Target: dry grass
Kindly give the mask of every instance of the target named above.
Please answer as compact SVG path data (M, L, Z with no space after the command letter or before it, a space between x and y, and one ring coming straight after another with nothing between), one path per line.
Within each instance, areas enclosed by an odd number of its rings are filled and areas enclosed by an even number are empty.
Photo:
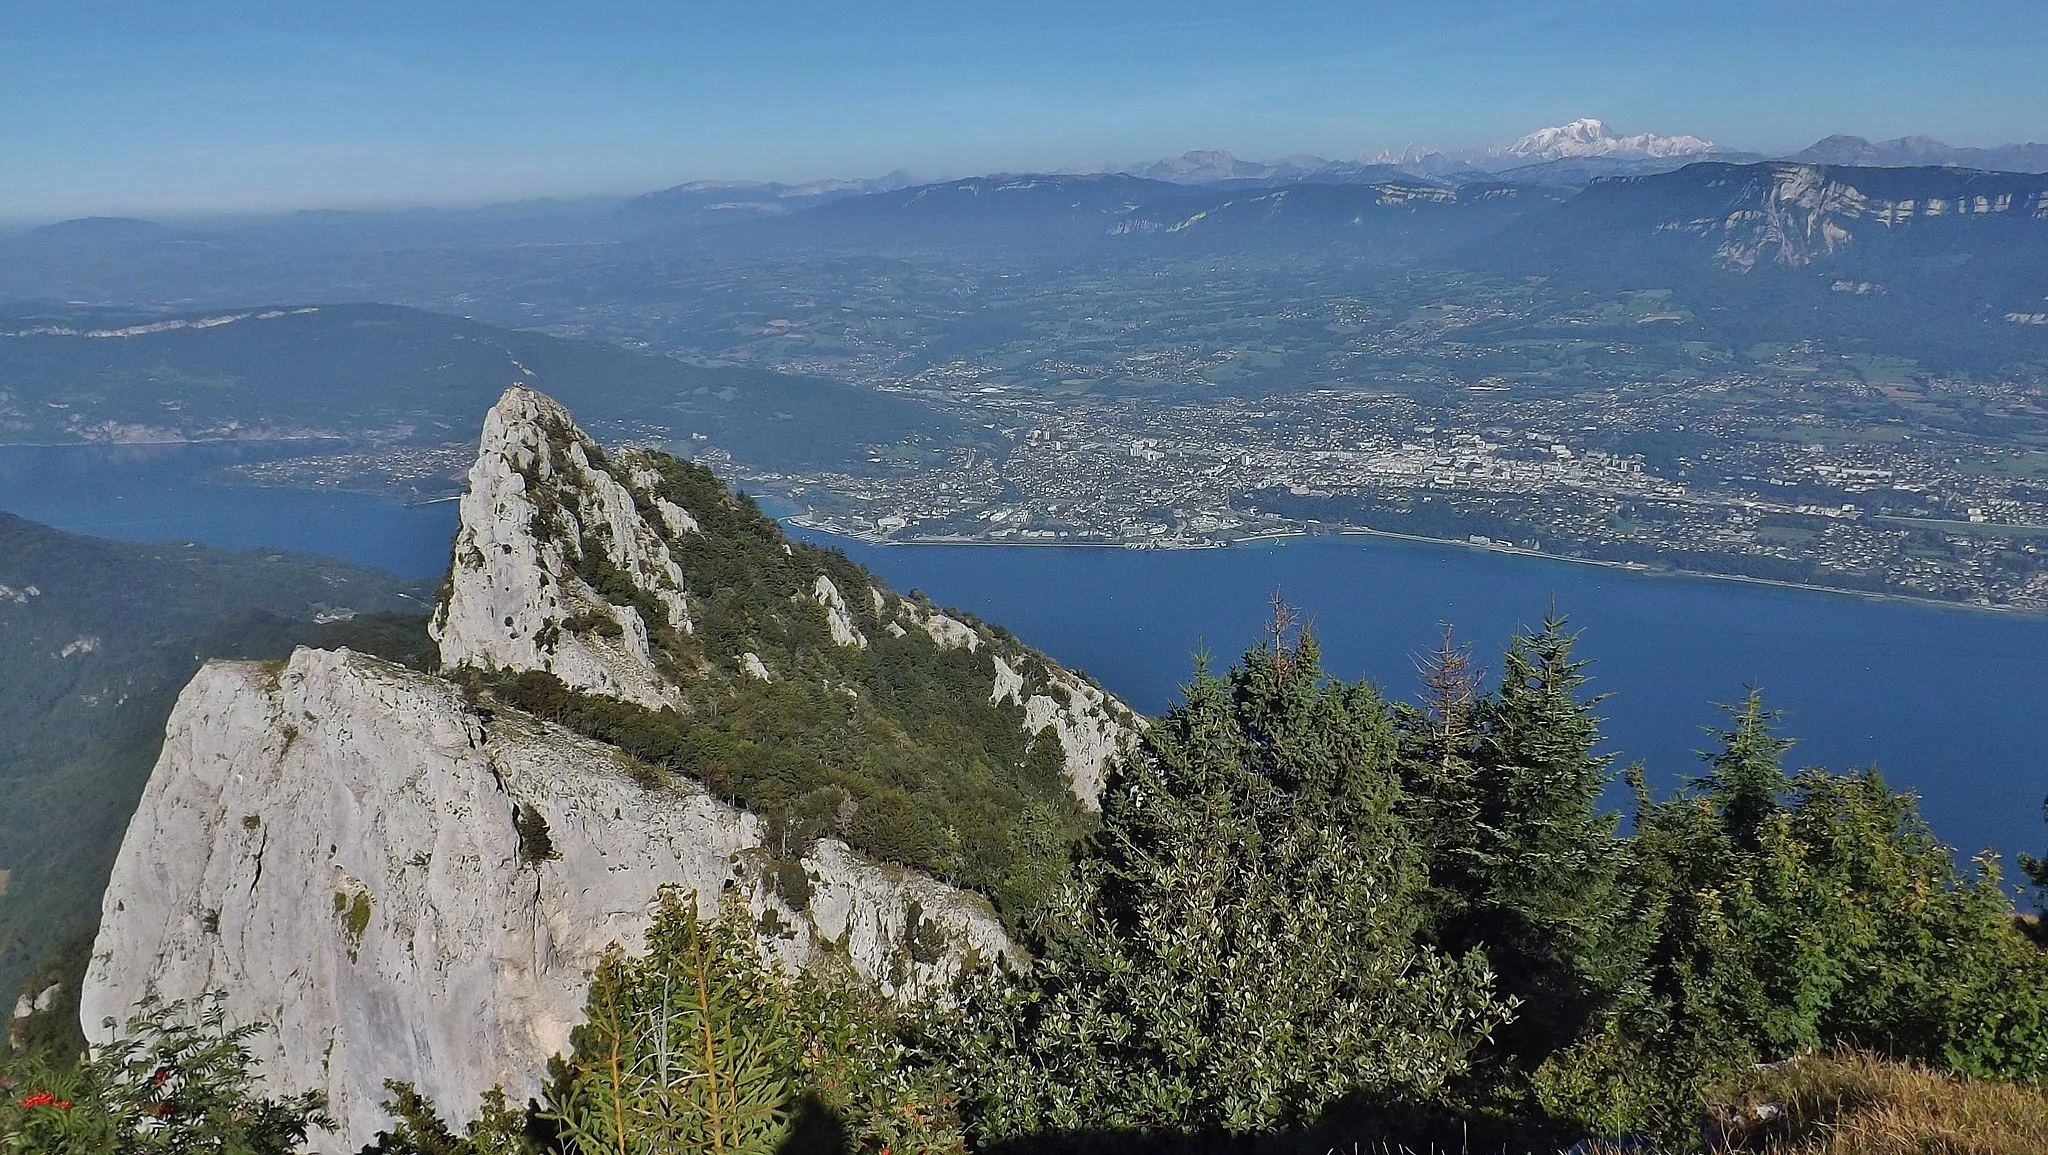
M2043 1155L2048 1152L2048 1092L2041 1088L1963 1080L1919 1067L1853 1054L1805 1057L1757 1073L1729 1099L1726 1150L1795 1155Z

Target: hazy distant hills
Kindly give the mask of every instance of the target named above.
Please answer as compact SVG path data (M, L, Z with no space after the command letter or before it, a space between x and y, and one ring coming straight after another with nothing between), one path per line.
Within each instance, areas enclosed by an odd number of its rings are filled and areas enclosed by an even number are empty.
M1831 135L1785 159L1809 163L1864 166L1948 166L1987 170L2032 173L2048 172L2048 144L2012 144L1990 148L1955 147L1922 135L1875 142L1853 135Z
M1874 167L1943 166L2019 172L2048 172L2048 144L2012 144L1989 148L1955 147L1922 135L1875 142L1853 135L1831 135L1789 156L1770 158L1759 152L1729 148L1691 134L1618 133L1599 119L1585 118L1538 130L1509 143L1453 150L1417 148L1384 151L1356 160L1333 160L1315 156L1296 156L1274 161L1251 161L1220 150L1201 150L1125 168L1132 175L1183 184L1224 185L1231 183L1358 183L1423 178L1456 184L1470 181L1581 186L1603 177L1645 175L1670 171L1704 161L1752 163L1774 158L1807 163Z
M1683 259L1704 268L1740 273L1776 268L1889 273L1893 279L1929 275L1937 265L1971 265L1975 278L2000 265L2037 262L2048 254L2048 176L1940 168L1875 168L1775 163L1747 165L1701 163L1667 174L1601 180L1542 214L1521 219L1486 248L1525 269L1576 270L1625 278L1637 276L1636 259Z
M1452 185L1408 178L1367 183L1270 183L1246 177L1218 186L1178 184L1129 175L1024 174L975 178L838 201L786 219L763 233L832 244L1010 246L1041 253L1069 251L1093 254L1284 250L1335 245L1362 259L1392 261L1445 250L1495 231L1526 213L1548 208L1570 195L1563 189L1497 184Z
M1125 321L1149 326L1235 276L1253 293L1313 265L1328 293L1397 265L1434 293L1499 303L1483 278L1508 276L1539 298L1488 324L1503 336L1518 323L1556 339L1538 318L1581 308L1569 295L1667 289L1679 295L1686 340L1742 345L1760 331L1795 340L1849 339L1898 357L1979 370L2035 360L2048 329L2048 266L2034 175L1963 166L2032 164L2044 145L1961 150L1918 138L1876 143L1831 136L1801 156L1936 160L1910 167L1755 160L1692 134L1623 133L1585 119L1503 145L1452 153L1411 150L1368 159L1248 161L1214 150L1104 173L997 174L911 185L905 175L800 184L697 181L624 201L530 202L467 212L309 213L180 229L114 218L66 222L0 241L0 301L95 302L157 318L247 313L248 302L285 301L327 307L378 300L613 343L606 354L638 358L594 373L593 380L644 379L613 397L567 398L593 418L676 428L709 421L729 440L753 436L737 398L753 396L772 414L869 414L819 425L836 454L914 427L921 413L860 410L857 396L908 405L900 395L827 391L817 376L709 384L689 367L617 348L649 346L713 364L766 366L875 385L1002 345L1005 366L1090 313L1078 298L1155 265L1160 297L1111 301ZM438 378L417 389L388 388L389 374L348 376L308 363L302 379L374 399L351 423L420 430L481 403L481 385L442 397ZM115 424L275 423L274 398L176 384L174 397L131 391ZM0 428L70 429L86 410L32 410L25 386L0 405ZM490 371L443 367L502 388L504 367L568 354L503 352L533 337L492 335ZM116 381L142 381L147 359L99 350ZM760 460L786 460L789 440L760 435ZM409 346L421 357L452 343L445 333ZM1038 297L1044 277L1072 278L1072 289ZM312 322L272 319L276 331ZM665 414L645 398L669 396Z
M789 234L831 240L1006 241L1040 244L1098 238L1110 233L1117 222L1147 202L1186 195L1183 186L1121 174L999 174L896 190L824 204L786 222Z
M1338 244L1389 260L1439 252L1486 236L1528 213L1549 207L1567 198L1564 190L1508 185L1467 185L1454 188L1408 180L1355 185L1296 184L1278 188L1165 198L1142 205L1121 217L1110 231L1117 237L1150 240L1160 245L1240 247L1277 244Z
M719 181L689 182L635 197L618 207L612 215L616 222L631 227L662 228L697 226L786 215L832 201L898 190L918 183L900 170L875 179L830 180L790 184L775 182Z
M1395 164L1358 161L1335 161L1313 156L1295 157L1269 162L1247 161L1221 150L1200 150L1131 167L1127 175L1170 183L1222 187L1268 186L1304 182L1338 184L1413 179L1414 173Z
M1568 124L1540 129L1507 144L1446 151L1413 147L1388 150L1357 160L1333 160L1309 155L1267 162L1243 160L1226 151L1206 150L1133 166L1126 170L1133 175L1185 184L1219 185L1257 183L1273 186L1296 183L1362 183L1423 179L1447 182L1583 184L1596 177L1666 171L1705 159L1761 160L1761 154L1736 152L1693 135L1618 134L1599 119L1583 118Z
M39 227L23 235L22 241L30 245L64 246L99 243L130 243L140 241L155 241L175 236L178 230L152 221L122 217L88 217L57 222Z

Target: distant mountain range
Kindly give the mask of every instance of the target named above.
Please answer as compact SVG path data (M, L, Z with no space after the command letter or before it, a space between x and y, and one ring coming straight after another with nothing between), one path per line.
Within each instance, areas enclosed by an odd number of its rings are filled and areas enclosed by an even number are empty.
M1316 183L1362 183L1418 177L1448 180L1580 186L1602 177L1644 175L1672 170L1701 161L1753 162L1768 159L1763 153L1728 148L1693 134L1618 133L1599 119L1581 118L1567 124L1539 129L1512 142L1450 151L1415 147L1383 151L1358 159L1335 160L1314 156L1294 156L1272 161L1249 161L1222 150L1204 150L1130 166L1122 171L1149 179L1197 185ZM2048 172L2048 144L2013 144L1990 148L1954 147L1926 137L1906 137L1874 143L1857 136L1834 135L1781 159L1810 163L1878 167L1901 166L1944 166L2020 172Z
M1760 155L1733 152L1695 135L1618 134L1599 119L1583 118L1564 125L1540 129L1509 143L1450 151L1413 147L1385 151L1356 160L1332 160L1314 156L1297 156L1269 162L1247 161L1221 150L1198 151L1129 167L1131 175L1186 184L1222 184L1231 182L1296 183L1361 183L1419 177L1490 181L1508 173L1519 183L1584 184L1593 177L1665 170L1706 158L1761 159Z
M1786 159L1810 163L1878 167L1909 166L1940 166L2029 173L2048 172L2048 144L2033 143L2004 145L1992 148L1955 147L1922 135L1875 142L1853 135L1831 135Z
M1661 174L1598 181L1545 212L1524 214L1498 232L1441 259L1455 267L1542 279L1556 288L1601 294L1648 286L1669 288L1730 343L1826 339L1907 351L1931 364L1974 365L1991 369L2048 358L2048 175L1933 167L1850 167L1781 162L1741 165L1708 162Z
M1736 155L1705 139L1687 134L1668 136L1652 133L1619 135L1599 119L1582 118L1565 125L1540 129L1505 145L1489 145L1449 152L1409 148L1398 153L1384 152L1369 159L1374 163L1393 164L1424 175L1452 175L1469 172L1508 173L1559 162L1591 162L1616 169L1646 166L1672 167L1714 156Z
M1541 128L1509 143L1448 150L1411 147L1348 160L1300 154L1272 160L1247 160L1225 150L1199 150L1111 169L1031 178L1124 177L1167 184L1236 190L1307 184L1365 185L1422 179L1456 185L1465 183L1582 186L1604 177L1651 175L1703 161L1749 163L1772 159L1862 167L1942 166L2018 172L2048 172L2048 144L2013 144L1990 148L1956 147L1919 135L1878 142L1850 135L1831 135L1792 155L1772 158L1760 152L1732 149L1694 134L1620 133L1598 118L1581 118L1562 125ZM614 212L620 222L643 226L677 226L782 216L836 201L907 190L954 190L920 197L1018 191L1021 177L1004 173L926 184L901 169L878 178L802 182L695 181L632 198Z
M1668 289L1686 302L1699 332L1739 347L1820 334L1972 371L2048 362L2048 211L2041 202L2048 175L1974 168L1964 162L2020 167L2048 145L1967 151L1914 139L1876 143L1834 136L1788 160L1743 159L1698 136L1620 133L1586 120L1494 148L1394 159L1448 170L1427 176L1371 160L1251 162L1213 151L1113 172L998 174L907 186L907 175L807 184L697 183L554 217L499 211L492 222L398 214L326 214L196 230L104 219L65 222L0 242L0 301L35 302L1 311L0 393L0 431L19 437L94 423L152 427L242 419L325 429L260 387L154 384L143 342L96 339L85 331L242 316L229 303L270 300L322 305L322 313L249 319L218 331L239 342L342 320L341 303L386 299L497 322L633 344L660 330L728 373L751 361L829 375L889 344L856 327L811 333L790 322L825 299L852 300L910 267L941 272L889 290L926 298L935 329L905 365L951 356L986 333L1028 330L1028 312L984 314L964 269L991 260L1001 267L1130 269L1129 261L1186 257L1347 263L1343 275L1410 262L1424 278L1502 272L1546 295ZM702 367L637 355L571 379L675 381L668 410L639 406L614 418L702 431L756 469L795 465L778 446L802 441L748 426L744 413L848 414L858 407L817 378L711 381ZM508 363L599 358L510 334L453 346L447 333L420 334L433 373L415 380L331 356L302 371L336 379L337 396L376 399L355 427L430 429L448 410L433 390L479 387ZM834 452L900 441L907 415L872 413L873 429L822 416L814 427ZM67 360L112 377L54 374L33 355L67 342ZM62 382L94 403L54 409L41 394ZM1909 166L1828 163L1831 156L1944 162ZM76 317L76 301L151 304ZM168 348L192 338L183 330L159 335Z
M1397 164L1359 161L1334 161L1312 156L1298 156L1270 162L1245 161L1223 150L1203 150L1135 166L1126 171L1133 176L1172 183L1196 185L1271 184L1311 181L1323 183L1366 183L1377 180L1411 178L1415 173Z
M897 190L919 183L901 169L879 178L830 180L795 183L734 181L692 181L632 198L614 212L620 222L653 227L698 225L718 221L783 215L835 200Z
M105 249L151 244L214 244L223 232L262 236L266 245L303 249L324 234L383 232L379 240L421 243L587 240L787 217L834 203L907 192L925 213L958 196L1021 204L1026 182L1069 181L1096 177L1098 193L1116 190L1155 200L1161 189L1117 185L1117 177L1163 186L1236 192L1304 185L1372 185L1421 182L1445 186L1514 184L1580 188L1602 178L1653 175L1701 162L1752 163L1769 160L1856 167L1949 167L2025 173L2048 173L2048 143L2019 143L1987 148L1952 146L1922 135L1878 141L1837 133L1783 157L1732 149L1694 134L1620 133L1598 118L1584 118L1537 130L1508 143L1449 150L1412 146L1345 160L1298 154L1271 160L1248 160L1225 150L1201 150L1122 166L1032 174L994 174L936 181L921 180L901 169L876 177L794 182L701 179L626 198L545 199L462 209L346 212L306 211L207 229L182 229L130 218L92 217L49 224L11 238L21 257L40 261L53 252L72 262Z

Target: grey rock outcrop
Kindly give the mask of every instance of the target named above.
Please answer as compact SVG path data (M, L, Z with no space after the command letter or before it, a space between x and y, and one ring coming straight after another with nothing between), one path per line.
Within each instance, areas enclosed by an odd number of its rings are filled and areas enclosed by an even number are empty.
M1020 705L1025 709L1025 729L1037 736L1050 728L1061 739L1065 771L1074 794L1092 808L1099 800L1110 767L1137 723L1129 711L1097 687L1066 670L1048 665L1043 692L1031 692L1024 674L999 655L991 655L997 673L990 701Z
M1691 215L1664 220L1653 227L1655 232L1699 237L1716 242L1713 259L1724 269L1746 272L1772 265L1802 269L1825 264L1881 234L1950 226L1972 228L2048 219L2048 182L2038 175L1927 169L1850 168L1782 162L1752 165L1704 165L1673 177L1632 178L1611 182L1608 192L1659 188L1661 183L1677 189ZM1691 188L1670 184L1681 178L1691 182Z
M687 786L643 787L622 754L511 711L483 723L453 684L351 653L299 650L286 665L212 662L187 687L168 724L165 746L115 866L83 995L82 1021L96 1040L147 991L177 998L225 989L230 1020L272 1022L279 1030L255 1040L270 1087L326 1089L344 1130L321 1149L353 1151L389 1122L381 1108L383 1078L408 1079L444 1108L461 1113L494 1084L523 1100L580 1017L589 973L609 943L637 948L660 886L692 889L707 914L730 886L769 927L763 943L792 967L840 959L893 993L934 988L972 957L990 958L1011 948L984 902L913 872L867 863L833 840L817 842L802 861L812 892L800 911L776 892L761 821ZM543 821L553 853L538 858L514 825L521 810ZM951 944L937 962L919 962L906 944L920 926Z
M677 696L650 652L649 627L658 624L688 633L692 628L684 576L667 548L665 533L699 533L694 516L669 501L654 502L648 473L627 452L615 466L575 425L566 409L533 389L514 386L486 417L454 548L450 585L429 626L446 664L548 671L573 688L601 692L659 709ZM580 575L595 569L622 576L661 609L665 622L648 623L635 606L615 604ZM660 530L641 514L635 499L656 509Z
M661 660L652 633L663 629L692 634L690 575L679 561L683 543L703 534L701 516L664 496L654 456L631 448L608 455L577 428L569 411L539 392L515 384L486 418L454 549L449 583L429 625L446 667L548 671L573 689L606 694L654 708L683 705L685 695L677 680L706 673ZM896 639L919 633L943 650L965 650L987 664L991 703L1023 706L1023 728L1034 737L1057 733L1071 789L1082 804L1094 807L1110 763L1140 722L1134 712L1084 679L929 604L869 587L865 606L852 601L827 574L818 573L796 595L805 610L822 614L834 644L865 650L870 642L861 620ZM771 682L787 674L754 650L704 656L709 667ZM662 621L648 622L640 607L658 607ZM1024 670L1033 670L1034 691L1024 692ZM601 590L591 583L594 574L611 587Z
M34 1017L52 1012L63 989L62 982L52 982L38 990L25 990L18 996L4 1034L4 1042L9 1049L18 1049Z

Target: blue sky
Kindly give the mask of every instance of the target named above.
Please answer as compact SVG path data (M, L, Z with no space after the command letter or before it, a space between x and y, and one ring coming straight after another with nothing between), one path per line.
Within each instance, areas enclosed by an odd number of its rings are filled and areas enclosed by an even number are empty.
M542 195L635 192L702 177L782 179L878 174L902 166L921 176L1093 165L1220 146L1248 156L1353 155L1413 143L1449 148L1506 139L1579 116L1600 116L1621 131L1692 132L1734 147L1790 150L1832 131L1882 137L1923 133L1965 145L2048 137L2048 6L1801 0L1307 2L1296 4L929 0L722 3L585 0L581 3L178 0L0 4L0 219L270 208L467 203Z

